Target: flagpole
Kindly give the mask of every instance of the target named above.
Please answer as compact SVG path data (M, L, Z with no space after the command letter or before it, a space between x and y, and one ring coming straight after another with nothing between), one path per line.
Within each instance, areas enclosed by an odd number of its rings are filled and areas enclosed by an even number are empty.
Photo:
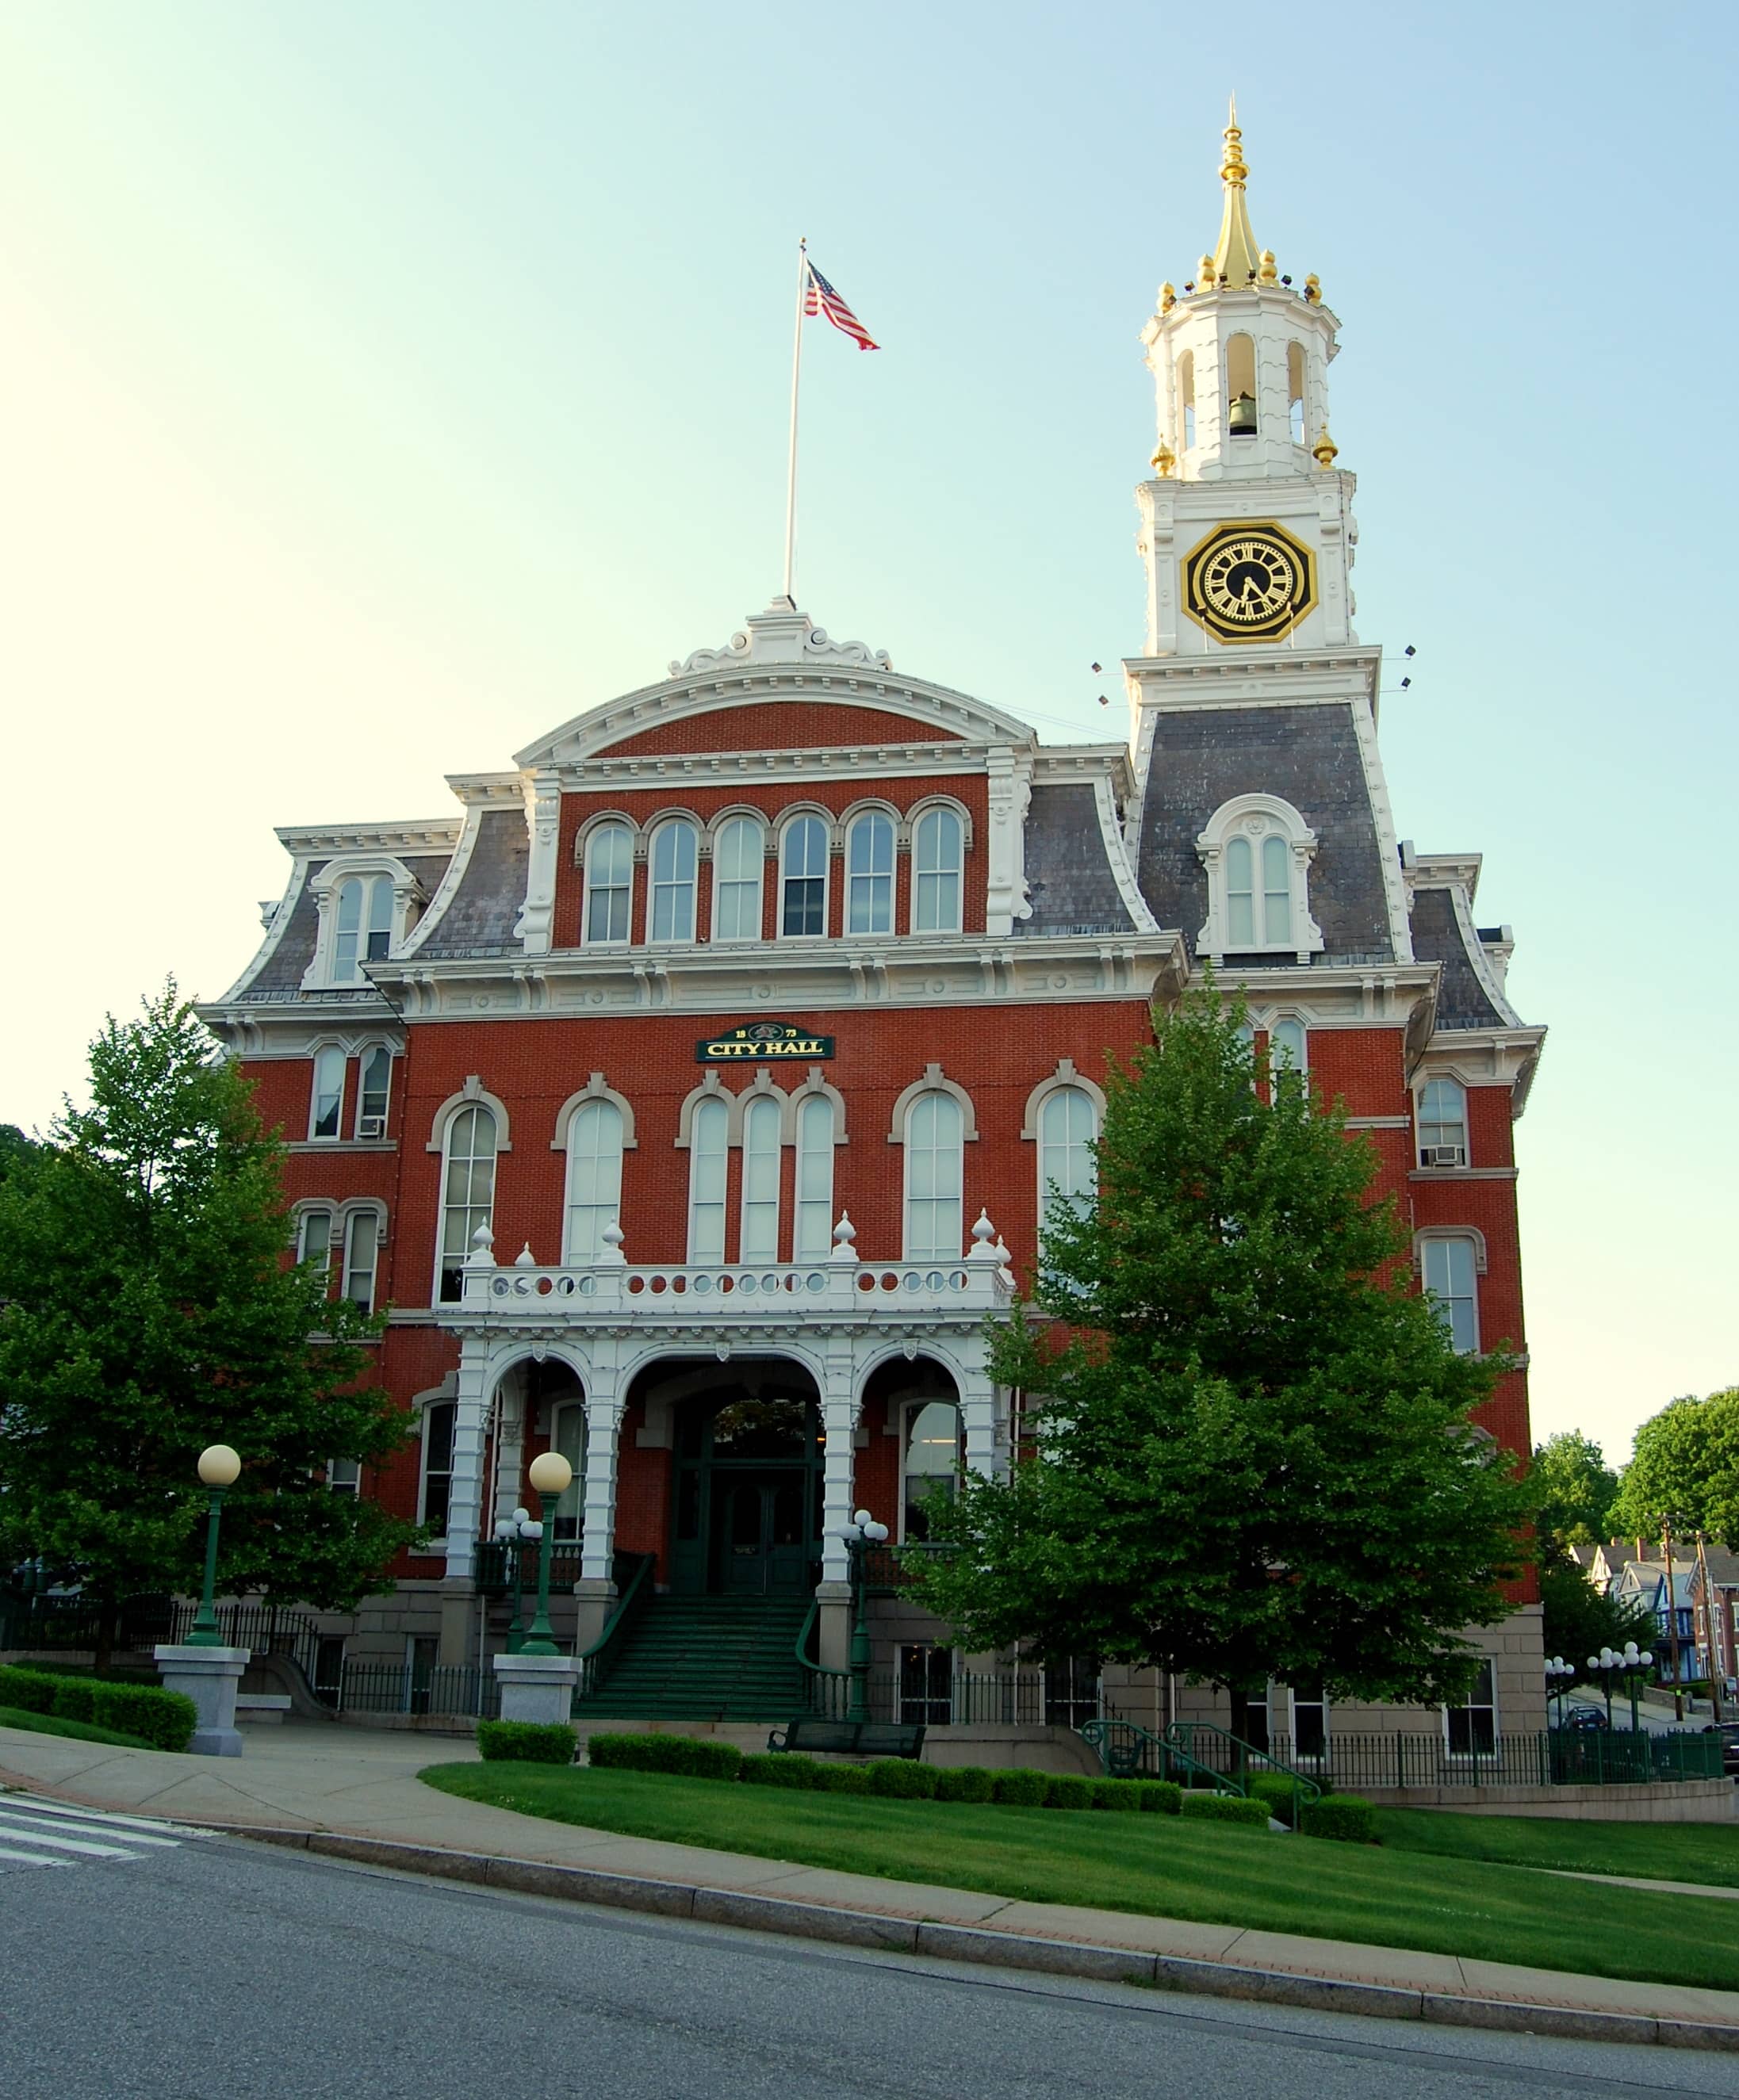
M803 319L807 285L806 237L799 242L799 267L795 320L790 409L787 506L784 549L783 596L794 603L793 575L799 393Z

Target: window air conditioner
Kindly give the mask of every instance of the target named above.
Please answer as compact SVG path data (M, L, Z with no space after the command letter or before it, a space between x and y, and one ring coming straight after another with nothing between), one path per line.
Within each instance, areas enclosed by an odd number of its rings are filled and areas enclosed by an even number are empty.
M1422 1147L1421 1158L1423 1165L1428 1167L1460 1167L1465 1165L1465 1149L1463 1146L1451 1145L1438 1145Z
M379 1115L359 1116L357 1128L359 1138L364 1140L379 1140L384 1134L385 1117Z

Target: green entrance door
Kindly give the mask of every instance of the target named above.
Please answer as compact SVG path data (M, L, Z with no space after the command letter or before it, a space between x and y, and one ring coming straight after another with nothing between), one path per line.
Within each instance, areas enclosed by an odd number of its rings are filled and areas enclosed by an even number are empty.
M691 1404L678 1427L670 1564L672 1588L681 1595L799 1595L818 1579L822 1497L822 1441L814 1402L806 1395L726 1391Z
M775 1472L722 1473L714 1476L713 1534L717 1557L715 1587L727 1595L798 1594L805 1588L810 1551L806 1533L807 1481L804 1471L792 1467Z

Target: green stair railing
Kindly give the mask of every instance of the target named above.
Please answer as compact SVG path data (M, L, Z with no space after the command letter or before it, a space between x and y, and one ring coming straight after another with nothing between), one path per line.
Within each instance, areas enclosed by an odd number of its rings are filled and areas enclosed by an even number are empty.
M1290 1781L1292 1796L1291 1828L1299 1829L1304 1809L1322 1798L1322 1789L1318 1781L1216 1724L1198 1721L1172 1721L1165 1730L1164 1741L1178 1748L1199 1765L1215 1765L1213 1756L1203 1754L1204 1744L1209 1753L1216 1749L1233 1765L1241 1793L1248 1793L1247 1777L1252 1764Z
M845 1719L851 1713L853 1700L852 1672L825 1669L809 1652L817 1626L820 1608L819 1599L812 1599L794 1644L794 1653L804 1675L807 1711L822 1718Z
M580 1670L576 1696L580 1701L601 1690L620 1655L626 1634L638 1618L653 1591L652 1575L656 1562L656 1555L650 1553L633 1556L638 1563L620 1594L598 1639L575 1657ZM618 1565L626 1562L630 1555L618 1555Z
M1196 1758L1189 1749L1134 1723L1112 1716L1084 1723L1076 1732L1098 1754L1106 1774L1113 1777L1157 1776L1188 1785L1203 1785L1213 1790L1242 1797L1247 1790L1237 1778Z

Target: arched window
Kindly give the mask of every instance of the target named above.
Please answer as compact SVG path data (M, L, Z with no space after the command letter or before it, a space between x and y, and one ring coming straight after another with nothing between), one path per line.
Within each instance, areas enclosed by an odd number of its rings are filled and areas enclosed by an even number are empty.
M1448 1330L1457 1353L1473 1353L1479 1348L1476 1277L1477 1246L1471 1236L1445 1236L1425 1238L1421 1244L1422 1282L1441 1322Z
M1193 352L1185 351L1177 362L1177 383L1181 420L1181 448L1186 451L1196 443L1196 413Z
M1282 946L1291 938L1291 855L1287 840L1272 831L1262 841L1263 911L1263 942L1265 946Z
M763 828L757 818L744 816L730 819L719 830L714 846L711 936L714 942L759 941L762 928L761 892L766 849Z
M351 1211L346 1221L344 1253L343 1293L364 1312L372 1312L374 1305L376 1269L382 1222L379 1214L371 1209Z
M473 1234L489 1220L493 1212L498 1135L496 1117L488 1106L470 1101L451 1114L444 1128L442 1227L440 1246L439 1302L455 1303L462 1298L463 1264L472 1250Z
M1249 793L1234 797L1217 809L1194 843L1207 877L1208 916L1197 937L1197 951L1219 965L1227 955L1267 951L1304 961L1325 946L1323 932L1309 914L1306 873L1318 840L1294 805L1272 794Z
M1466 1100L1464 1088L1453 1077L1438 1077L1428 1080L1419 1091L1418 1113L1419 1162L1423 1167L1465 1167L1468 1159Z
M795 1261L822 1260L830 1252L832 1245L834 1154L836 1137L836 1113L833 1101L823 1094L810 1094L801 1099L797 1118L796 1208L792 1253Z
M828 827L820 818L806 814L787 825L782 839L782 855L780 933L785 936L821 935L826 932L826 889L828 858Z
M572 1481L555 1502L553 1536L555 1540L571 1542L580 1537L583 1529L585 1437L585 1412L583 1401L575 1400L558 1403L552 1410L550 1447L567 1459L572 1471Z
M1256 349L1251 337L1240 333L1229 338L1225 349L1226 398L1225 403L1226 430L1232 438L1256 435L1258 426Z
M329 1266L333 1222L331 1211L323 1207L302 1210L298 1215L297 1229L297 1262L314 1264L324 1273Z
M1287 359L1290 435L1293 443L1301 446L1305 441L1305 355L1303 346L1295 342L1288 345Z
M867 934L889 933L892 929L895 829L889 817L879 810L860 813L851 823L846 840L847 885L845 929L848 933Z
M392 1054L385 1046L377 1046L367 1052L362 1061L357 1110L356 1136L360 1140L379 1140L385 1136L390 1096Z
M316 1052L313 1062L309 1133L310 1140L337 1140L341 1137L346 1060L342 1048L329 1046Z
M717 1264L724 1260L727 1154L730 1112L725 1100L715 1098L700 1101L695 1107L691 1121L688 1260L691 1264Z
M1042 1224L1058 1204L1083 1215L1090 1207L1097 1185L1092 1145L1097 1136L1095 1110L1092 1098L1079 1087L1057 1087L1044 1096L1039 1115L1039 1217Z
M587 840L585 878L585 942L589 945L627 942L630 936L633 868L633 838L627 825L613 823L596 827Z
M680 818L662 823L653 835L649 857L651 870L647 938L657 942L691 942L695 936L698 834L693 823Z
M743 1121L739 1260L744 1262L770 1262L778 1260L781 1159L781 1102L770 1095L751 1097L745 1106Z
M333 975L335 982L355 982L360 977L359 961L386 960L390 951L395 898L392 878L383 875L369 877L348 877L339 884L337 892Z
M963 829L957 812L944 806L933 806L921 813L913 834L912 930L916 933L954 933L961 930L961 907Z
M1251 841L1241 835L1232 838L1226 847L1225 858L1228 909L1227 938L1229 946L1234 950L1255 947L1254 858Z
M960 1469L960 1421L959 1407L944 1400L909 1405L906 1416L901 1542L924 1542L931 1536L931 1504L937 1497L945 1502L953 1496Z
M963 1123L960 1105L951 1094L932 1091L918 1095L907 1110L905 1137L904 1258L909 1260L959 1260L962 1251Z
M1225 851L1229 946L1232 951L1291 945L1292 935L1291 858L1288 842L1280 833L1270 832L1260 843L1261 885L1259 911L1256 886L1256 849L1251 839L1239 833L1229 841Z
M1287 1082L1288 1074L1300 1078L1307 1070L1308 1040L1304 1024L1294 1018L1276 1020L1269 1031L1269 1061L1270 1088L1276 1091Z
M620 1214L625 1132L621 1112L611 1101L593 1099L576 1110L569 1122L567 1137L567 1163L563 1262L570 1265L595 1263L606 1251L603 1233Z

